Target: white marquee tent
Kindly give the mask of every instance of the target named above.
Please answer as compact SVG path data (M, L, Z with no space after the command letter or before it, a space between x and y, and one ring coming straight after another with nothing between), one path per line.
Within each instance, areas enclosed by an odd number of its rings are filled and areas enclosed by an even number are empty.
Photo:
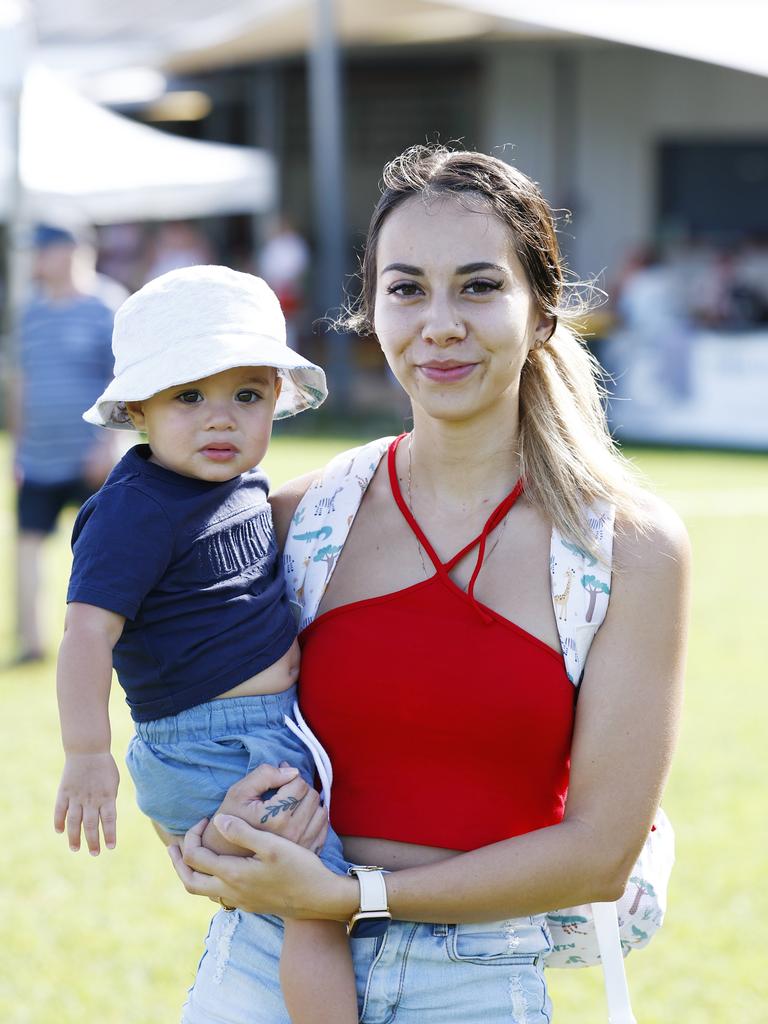
M250 148L189 140L158 131L111 112L86 99L53 72L31 62L33 28L26 0L0 0L0 220L10 226L5 257L3 323L5 333L11 331L16 309L26 286L26 262L18 250L22 226L37 219L73 225L79 223L104 224L140 220L187 218L230 213L260 214L274 209L276 193L276 168L270 154Z
M486 37L514 39L581 38L598 39L686 57L759 75L768 75L768 48L764 45L768 24L768 6L764 0L550 0L365 0L334 0L338 35L344 45L415 44ZM188 70L305 51L312 41L312 10L317 0L263 0L245 5L237 0L219 0L229 10L231 32L186 32L182 45L170 47L165 66ZM80 5L91 6L99 0L76 0ZM38 4L52 4L58 0L34 0ZM172 6L189 0L169 0Z
M19 165L25 216L30 218L105 223L152 219L170 219L239 212L258 213L272 209L275 195L275 172L272 159L267 153L244 147L188 140L142 125L107 110L82 97L53 74L41 68L30 68L25 77L21 103ZM7 133L4 142L0 137L0 219L8 218L13 195L13 147Z

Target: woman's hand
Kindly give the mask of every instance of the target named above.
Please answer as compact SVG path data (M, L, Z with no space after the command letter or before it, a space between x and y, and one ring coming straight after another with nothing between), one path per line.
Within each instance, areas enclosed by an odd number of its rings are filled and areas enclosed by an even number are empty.
M358 891L355 879L333 874L315 855L280 836L255 829L240 818L218 813L211 823L227 841L250 852L249 856L218 855L202 846L202 836L207 824L205 819L186 833L181 847L169 846L169 852L177 872L188 892L205 896L228 907L236 907L249 912L293 918L347 920L357 908Z
M328 829L328 819L317 792L300 777L297 770L284 763L279 767L261 764L229 789L219 809L220 813L240 818L256 829L272 832L315 853L321 851ZM203 845L217 852L243 855L245 851L224 841L220 830L209 824L202 837ZM273 795L264 800L264 794L272 791Z

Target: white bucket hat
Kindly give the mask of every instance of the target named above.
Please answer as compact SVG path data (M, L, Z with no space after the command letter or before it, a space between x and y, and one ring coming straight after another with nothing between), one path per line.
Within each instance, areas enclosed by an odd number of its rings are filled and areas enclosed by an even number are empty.
M124 403L144 400L169 387L191 382L239 366L269 366L278 369L282 378L282 389L275 408L275 420L321 405L328 393L323 370L287 347L285 320L276 295L262 279L221 266L195 266L172 271L149 282L120 306L115 317L112 346L115 359L114 379L83 417L89 423L117 429L133 429Z

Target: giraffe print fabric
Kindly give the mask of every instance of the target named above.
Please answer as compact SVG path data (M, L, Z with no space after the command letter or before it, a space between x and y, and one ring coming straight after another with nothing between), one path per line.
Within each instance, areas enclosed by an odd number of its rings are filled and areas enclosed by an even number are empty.
M553 527L550 550L551 595L566 671L572 683L578 687L592 640L606 614L610 593L614 514L613 506L596 504L587 510L588 524L598 551L597 556L565 538Z
M336 456L307 491L294 513L284 548L284 566L288 596L301 632L313 621L367 487L393 439L387 436ZM598 555L588 552L553 529L550 547L550 569L552 601L566 672L574 687L579 686L590 645L606 614L610 597L614 510L609 504L593 504L586 512ZM661 810L617 907L622 953L645 946L663 922L669 877L674 860L674 837L672 826ZM552 911L546 916L554 947L545 961L549 967L582 967L601 963L590 905Z
M284 567L288 594L300 631L304 629L313 621L364 494L382 457L394 438L386 437L336 456L325 468L322 475L309 488L294 513L284 548Z

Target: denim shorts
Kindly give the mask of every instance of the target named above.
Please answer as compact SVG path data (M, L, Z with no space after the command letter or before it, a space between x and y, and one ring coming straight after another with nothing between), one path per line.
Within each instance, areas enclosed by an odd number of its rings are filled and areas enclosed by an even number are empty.
M262 762L277 766L282 760L297 768L307 783L314 786L315 764L309 748L285 725L285 714L292 718L296 686L277 694L215 699L168 717L135 724L136 731L128 746L126 762L134 783L140 809L170 833L180 836L203 817L211 817L219 807L228 788ZM320 857L335 873L346 873L349 863L344 859L340 841L330 829Z
M350 941L356 976L361 1024L532 1024L550 1024L551 1006L544 978L544 957L552 945L543 915L479 924L444 925L393 921L385 937ZM290 1024L279 986L278 965L282 941L282 922L276 917L253 915L236 910L218 912L212 920L198 972L183 1011L182 1024Z

